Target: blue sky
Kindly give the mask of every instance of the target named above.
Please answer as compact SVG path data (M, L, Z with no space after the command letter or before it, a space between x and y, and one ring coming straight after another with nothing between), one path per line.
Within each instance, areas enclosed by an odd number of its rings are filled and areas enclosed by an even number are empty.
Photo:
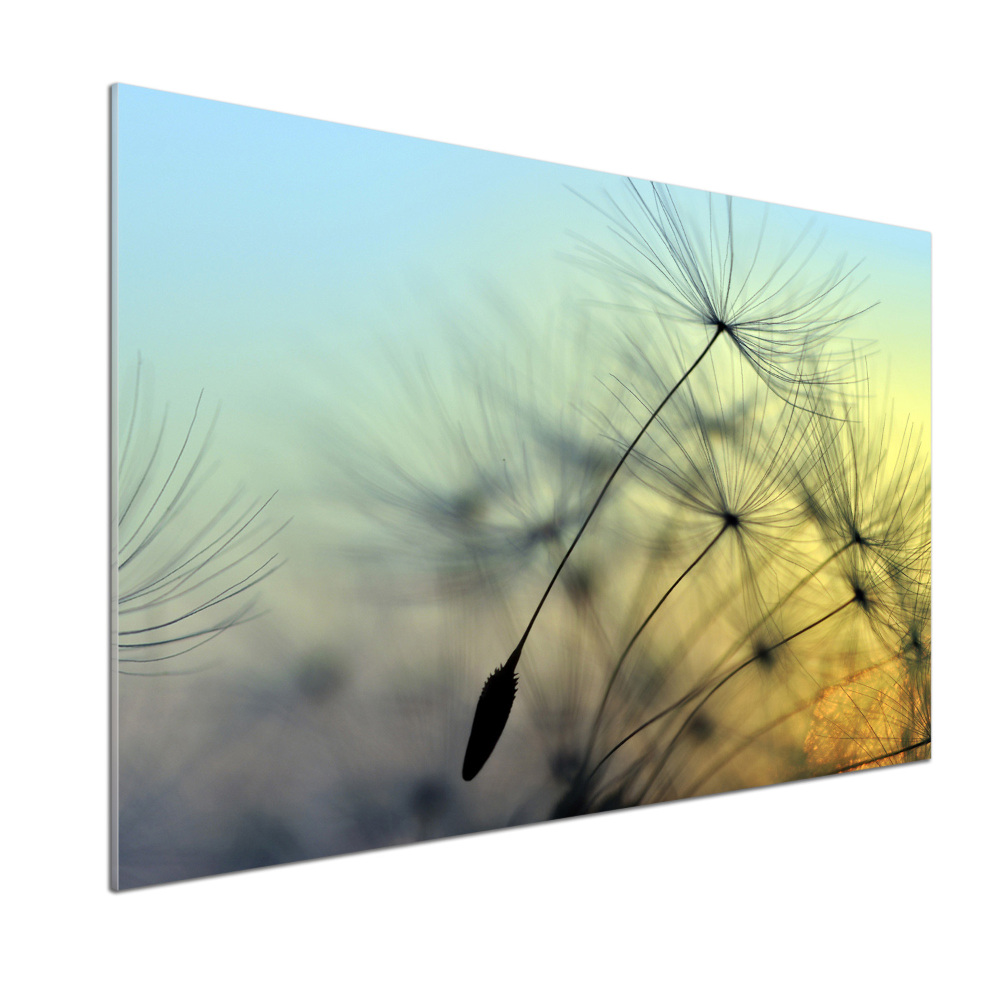
M129 86L116 87L118 342L123 377L132 371L139 352L161 398L189 407L200 389L226 405L220 433L247 471L260 468L260 444L271 437L271 453L280 453L289 418L319 381L329 387L329 401L361 395L378 380L388 353L398 360L417 351L432 364L447 359L456 333L485 347L505 339L487 298L508 302L542 327L566 299L591 291L586 274L564 258L578 246L577 235L608 244L608 221L584 199L607 204L608 191L620 198L624 182L611 175ZM766 229L778 244L787 243L808 223L824 237L819 262L861 260L869 278L862 295L881 304L854 324L851 334L879 343L874 379L891 378L902 409L929 423L930 335L928 233L771 206ZM737 218L758 218L760 204L736 201Z
M122 416L132 404L137 357L142 356L140 411L146 413L126 470L157 496L133 505L138 527L209 585L232 569L221 594L240 587L255 550L196 565L235 493L249 512L278 491L255 524L267 538L260 559L273 555L278 571L259 588L264 613L186 657L185 666L217 665L227 687L209 714L244 693L243 670L279 685L319 650L343 662L362 699L387 682L404 691L408 670L453 665L449 691L475 692L518 617L540 591L538 553L517 534L580 502L579 472L617 431L599 418L597 395L627 404L632 368L614 382L622 338L659 333L619 289L569 259L587 239L618 256L627 252L598 206L628 202L624 179L572 168L120 85L115 92L117 339ZM765 282L807 226L806 248L822 236L803 283L808 287L844 264L870 276L850 308L880 302L851 325L850 334L877 344L871 383L922 424L930 418L929 237L926 233L737 200L732 214L741 250L763 245L755 280L782 297L784 278ZM449 599L449 572L463 499L487 507L486 538L509 563L480 592ZM204 483L151 518L202 390L201 421L185 462L205 444ZM124 706L138 745L158 732L167 746L185 748L193 717L185 704L171 720L158 701ZM157 578L161 565L141 542L121 573ZM394 718L384 720L382 751L409 760ZM704 343L704 327L689 320L676 331L681 351ZM677 190L681 214L704 212L706 195ZM596 543L635 555L622 536L598 536ZM573 311L586 298L626 308ZM171 407L162 446L155 443L164 405ZM650 494L658 533L664 497ZM362 750L337 745L349 766ZM184 596L168 592L186 621ZM713 377L706 364L688 384ZM507 572L525 584L509 590ZM592 340L578 336L582 317ZM494 550L473 548L473 561Z

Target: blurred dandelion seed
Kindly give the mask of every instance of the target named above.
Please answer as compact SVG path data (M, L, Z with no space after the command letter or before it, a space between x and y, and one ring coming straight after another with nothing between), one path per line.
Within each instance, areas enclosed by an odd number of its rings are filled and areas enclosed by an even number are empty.
M837 773L930 758L931 736L929 677L925 675L916 680L909 675L900 657L882 666L873 666L823 691L814 710L813 721L805 742L805 752L811 764L822 773Z
M583 418L539 386L508 358L471 363L433 372L419 360L400 372L394 406L402 412L403 431L395 431L371 461L372 444L385 430L364 428L356 447L357 458L348 460L346 479L356 487L352 500L385 529L367 548L358 547L357 554L367 558L390 558L395 566L416 567L418 598L434 592L453 594L490 593L502 586L512 589L536 572L550 572L570 533L583 515L608 466L618 457L588 443L581 425ZM457 413L446 401L448 394L458 399L469 384L477 385L476 407ZM582 575L569 584L578 594L586 589ZM434 572L434 588L427 587L427 571Z
M648 201L634 181L627 182L639 215L635 219L612 200L614 214L598 209L613 221L615 235L652 267L653 275L590 243L592 261L662 298L708 329L709 341L669 388L665 383L662 396L630 443L626 445L564 553L515 647L519 655L552 588L621 468L720 338L725 337L768 387L794 408L802 406L802 387L828 387L843 380L842 367L829 341L845 325L871 307L854 308L847 305L860 284L855 276L861 264L845 269L842 263L810 281L806 273L819 244L798 255L806 229L763 278L759 276L765 231L762 223L752 250L744 257L736 232L732 198L726 198L722 232L715 222L713 197L709 196L707 224L701 232L681 216L669 187L652 184ZM721 510L725 528L742 524L740 515L729 506ZM853 361L855 350L846 355Z
M140 359L128 425L119 460L119 512L117 522L117 644L119 664L157 664L181 658L233 628L259 617L253 590L282 565L276 553L264 555L274 538L291 520L273 529L265 515L274 496L247 502L238 488L203 514L197 510L201 496L209 491L214 468L205 466L218 416L218 408L205 429L199 419L204 392L200 392L184 436L174 452L169 450L169 408L164 408L151 445L141 443L152 427L140 389L142 371ZM190 672L194 667L143 667L118 670L141 676Z

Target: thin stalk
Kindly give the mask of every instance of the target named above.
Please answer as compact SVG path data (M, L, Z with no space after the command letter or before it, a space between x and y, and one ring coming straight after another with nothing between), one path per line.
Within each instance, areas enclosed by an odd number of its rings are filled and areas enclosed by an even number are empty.
M533 613L516 648L521 649L559 575L596 511L612 482L640 440L675 393L699 364L724 331L724 327L720 324L718 329L702 352L679 379L652 413L623 454L610 474L555 571Z
M739 745L731 749L712 763L710 767L703 770L694 783L676 797L687 798L694 796L703 785L720 770L751 745L756 739L809 708L813 708L823 695L823 690L819 693L807 698L790 711L760 728L741 741ZM838 686L852 683L872 669L871 664L841 680ZM874 665L875 669L884 667L886 663L892 662L897 657L891 657Z
M490 757L505 727L516 694L517 680L516 668L529 634L550 592L615 477L640 440L675 393L694 370L726 329L720 322L715 332L704 349L653 411L622 455L607 479L552 576L519 641L505 663L488 677L476 707L462 769L463 780L472 780Z
M585 752L581 771L585 769L594 745L601 720L610 696L611 690L629 653L644 630L671 594L681 582L711 550L731 525L727 522L693 561L677 578L658 601L632 636L617 661L606 684L603 697L591 728L591 735Z
M833 552L818 565L802 577L768 610L738 639L734 643L721 658L722 663L737 650L741 645L752 637L754 632L768 621L789 602L792 597L796 595L801 588L813 580L831 563L851 547L855 542L849 542Z
M832 553L817 566L800 579L749 629L731 645L727 652L720 657L710 673L717 669L744 644L763 623L771 618L804 586L819 575L822 570L852 546L855 542L849 542ZM690 650L693 645L692 637L702 635L707 623L720 613L720 608L727 602L721 601L719 606L709 611L700 623L690 630L679 648ZM668 708L664 712L669 712L681 707L697 697L700 691L696 688ZM677 665L683 662L686 652L675 661ZM764 655L771 650L763 650L756 655L760 656Z
M856 597L852 598L817 620L770 647L760 651L734 668L717 682L686 717L666 748L663 755L660 766L665 762L679 738L697 713L718 690L746 667L760 658L823 623L856 602ZM683 699L679 703L672 705L653 716L626 736L609 751L593 769L583 785L588 784L608 759L623 746L641 732L673 711L689 699ZM640 798L648 792L649 784Z
M845 773L868 765L877 763L898 756L927 745L931 744L931 736L928 735L922 739L905 747L897 750L884 753L878 756L859 761L857 763L844 765L826 773L826 775Z
M653 776L640 795L639 802L646 796L656 779L656 775L663 767L684 731L700 710L715 693L746 667L769 653L828 620L857 601L853 595L849 600L812 623L764 650L759 651L732 670L717 682L688 714L664 750L660 763L654 771Z

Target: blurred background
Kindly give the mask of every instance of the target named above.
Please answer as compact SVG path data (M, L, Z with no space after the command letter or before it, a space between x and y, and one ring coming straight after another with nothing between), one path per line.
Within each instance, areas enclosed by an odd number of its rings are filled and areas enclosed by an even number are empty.
M624 181L610 175L121 85L116 89L117 363L120 546L119 594L149 595L122 609L119 696L119 862L122 887L378 847L545 819L553 813L579 760L602 680L594 665L609 634L621 645L636 611L619 594L637 587L655 538L637 527L635 510L601 514L567 573L494 766L469 785L458 774L475 702L486 674L500 664L636 421L620 382L641 383L628 342L670 336L613 279L588 267L588 246L621 248L609 222L624 197ZM823 275L846 261L867 277L854 298L871 308L846 330L866 355L869 386L918 426L930 426L930 237L924 232L736 200L732 214L749 241L766 232L766 275L806 230L810 267ZM752 764L708 791L800 775ZM639 707L656 694L643 679L640 664L625 686ZM698 192L677 191L678 204L695 212L706 204Z

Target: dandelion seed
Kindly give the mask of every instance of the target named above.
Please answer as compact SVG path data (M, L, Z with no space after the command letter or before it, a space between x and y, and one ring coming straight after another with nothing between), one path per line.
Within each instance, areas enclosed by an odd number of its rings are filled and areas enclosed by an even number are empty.
M136 390L119 464L119 494L117 579L117 647L119 664L143 664L119 671L147 676L191 670L171 665L160 669L146 665L176 660L257 616L253 591L282 565L276 553L265 557L264 551L289 521L271 530L264 514L274 497L245 504L238 489L228 500L199 519L191 516L200 492L206 488L212 471L204 467L217 415L199 435L200 394L183 439L172 459L163 457L169 414L164 411L154 443L143 454L141 439L148 428L140 391L141 364L136 376Z
M721 241L713 223L711 197L706 239L697 240L681 217L669 189L652 184L652 203L646 202L635 183L629 182L644 224L652 228L653 238L643 234L642 227L618 210L618 235L655 269L654 279L598 248L593 248L596 259L661 295L710 331L708 343L660 398L611 471L556 568L516 647L522 648L555 583L619 471L660 418L661 413L707 357L714 344L725 336L766 385L795 409L801 408L800 396L807 388L835 384L842 378L828 341L840 328L866 310L845 306L856 290L857 265L845 271L840 265L811 284L802 278L817 248L792 261L805 233L762 279L757 274L764 237L763 226L748 260L738 260L732 198L726 201L726 228ZM746 516L733 505L717 506L724 528L742 528ZM752 514L764 496L746 498ZM784 454L780 446L769 453L772 462ZM682 484L677 492L684 494L693 484Z
M905 576L909 566L915 566L929 550L929 514L930 484L928 463L915 428L908 420L897 433L891 412L875 417L870 399L860 398L850 406L821 406L829 419L815 421L810 427L817 440L814 447L817 461L801 470L799 489L811 514L831 547L852 550L855 558L879 567L882 573Z
M518 680L516 669L524 644L519 644L505 663L487 678L477 704L462 769L462 778L468 782L477 775L492 753L505 727L515 698Z
M674 191L666 185L627 180L628 202L622 205L609 196L611 210L593 205L611 221L613 235L636 255L632 260L590 242L583 245L591 268L616 277L652 296L652 301L674 306L680 317L701 324L710 333L709 347L724 336L756 373L783 399L802 382L830 386L850 382L855 350L832 351L830 340L850 322L874 307L851 304L863 281L860 261L849 267L841 261L815 275L809 271L822 243L821 236L808 245L809 225L785 248L777 251L766 244L766 211L755 236L741 232L732 198L713 195L707 194L702 218L680 210ZM807 364L822 354L826 363L809 374Z
M735 535L754 538L760 545L777 547L805 520L805 510L796 489L799 480L818 460L820 448L814 426L819 421L811 401L816 395L800 389L795 399L810 400L807 406L776 404L756 380L747 385L740 370L719 366L710 358L705 367L677 393L669 420L661 416L647 431L635 453L634 477L678 509L688 512L699 522L733 529ZM641 410L635 419L640 422L652 408L649 397L658 398L664 386L663 363L635 347L635 383L627 387L628 399Z
M381 462L372 464L370 434L358 445L359 457L348 478L360 488L354 500L390 533L393 566L413 567L418 575L432 568L438 590L464 594L493 593L500 584L509 588L538 572L548 572L562 553L568 537L583 516L610 458L601 449L587 446L579 415L541 402L542 391L521 374L521 367L508 361L433 374L420 365L403 375L395 406L402 411L407 434L395 434L381 451ZM477 385L476 406L464 412L446 404L445 393L458 398L469 383ZM388 548L384 532L364 555L385 557ZM417 594L428 594L427 581L418 579Z

